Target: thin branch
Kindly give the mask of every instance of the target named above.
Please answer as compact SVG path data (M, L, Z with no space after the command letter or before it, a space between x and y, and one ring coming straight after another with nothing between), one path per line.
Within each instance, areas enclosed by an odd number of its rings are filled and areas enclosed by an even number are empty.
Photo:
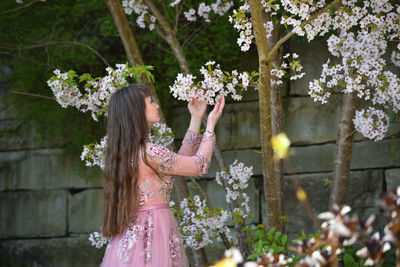
M19 50L25 50L43 47L46 47L50 45L58 45L62 44L69 45L75 45L87 48L103 61L108 67L112 67L111 66L104 57L102 57L100 53L90 46L86 44L76 41L50 41L44 43L33 45L22 45L14 47L7 46L6 48L8 49Z
M174 30L176 34L178 31L179 17L181 13L183 8L183 4L184 0L182 0L181 3L176 6L175 15L175 21Z
M51 100L57 101L56 100L56 98L46 96L42 95L36 94L26 92L11 90L9 90L5 92L10 93L22 95L35 97Z
M13 54L1 51L0 50L0 54L1 54L14 57L21 58L19 59L30 61L39 65L52 68L53 69L57 68L56 67L49 64L43 63L39 61L37 61L31 58L25 57L23 57L20 55Z
M313 15L310 19L302 23L301 23L300 27L303 28L304 28L305 25L309 24L316 18L322 14L328 11L329 11L329 9L336 7L336 6L341 4L341 0L335 0L335 1L326 6L317 13ZM267 61L271 61L271 59L273 56L277 51L280 46L288 40L295 34L294 30L291 31L291 32L287 34L278 41L273 48L269 53L267 57Z
M3 11L0 12L0 15L2 15L18 11L19 10L30 6L37 2L40 2L40 0L34 0L24 5L20 6L16 8Z
M195 31L191 34L189 36L183 43L182 46L182 48L185 48L186 46L191 44L200 34L201 33L205 31L210 25L210 23L206 24L203 24Z
M158 26L160 25L155 25L155 30L160 37L166 42L168 43L167 38L167 37L160 27Z
M210 201L206 193L205 192L197 182L198 181L195 181L193 177L189 176L189 177L191 181L196 187L197 189L202 195L206 201L207 205L210 209L213 209Z
M163 9L164 14L168 22L171 23L172 21L171 17L167 9L165 2L165 0L160 1L161 3L161 5Z

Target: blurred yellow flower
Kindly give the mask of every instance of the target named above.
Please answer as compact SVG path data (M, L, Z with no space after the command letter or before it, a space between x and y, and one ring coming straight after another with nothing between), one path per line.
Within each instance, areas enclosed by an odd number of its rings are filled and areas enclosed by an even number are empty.
M272 135L271 141L272 147L275 153L275 158L278 159L285 159L288 157L288 153L290 145L290 141L285 133L280 133L280 134L273 136Z
M236 267L237 265L235 261L234 262L233 258L225 258L219 261L215 264L215 267Z
M307 200L307 194L305 190L301 188L299 188L298 190L297 188L296 195L297 197L300 202L305 203Z

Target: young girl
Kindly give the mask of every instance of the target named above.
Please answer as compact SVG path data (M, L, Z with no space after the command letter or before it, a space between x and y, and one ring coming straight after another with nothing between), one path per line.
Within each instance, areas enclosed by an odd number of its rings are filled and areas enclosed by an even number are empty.
M206 130L203 136L199 134L201 121L207 106L205 102L194 100L187 105L191 115L190 124L178 153L174 153L163 147L148 142L149 126L159 121L158 105L153 102L147 89L143 85L133 84L116 91L111 97L108 110L107 143L105 158L104 180L103 223L102 231L104 235L112 237L112 241L107 247L101 266L151 266L155 267L188 266L186 255L180 239L178 227L174 217L169 208L169 198L174 179L172 175L191 176L202 176L207 172L210 162L215 141L214 128L222 114L225 103L224 97L221 97L208 117Z

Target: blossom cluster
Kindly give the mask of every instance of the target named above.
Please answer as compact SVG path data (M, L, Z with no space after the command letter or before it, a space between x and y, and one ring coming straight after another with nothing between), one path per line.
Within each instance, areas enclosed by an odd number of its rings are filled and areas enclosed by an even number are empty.
M306 73L302 72L303 67L300 62L300 60L295 60L299 57L298 54L294 53L292 54L288 53L282 57L285 61L281 62L283 63L278 67L279 66L273 66L275 67L271 69L271 85L279 85L283 84L282 77L290 71L291 75L290 76L290 80L294 80L301 79L305 74Z
M112 238L111 237L107 237L103 236L103 234L98 232L94 232L89 234L89 241L91 241L91 245L96 247L98 249L102 248L105 244L106 245L111 242Z
M216 0L215 2L209 5L204 2L199 3L197 10L193 8L183 12L185 17L187 21L197 21L198 18L202 18L205 22L210 22L210 13L213 12L217 15L221 16L225 14L233 5L233 1L221 0ZM151 31L155 29L156 24L157 20L155 16L151 13L148 7L143 0L123 0L122 5L126 14L130 15L133 13L137 16L136 21L137 25L141 28L147 28ZM181 0L172 0L169 5L172 7L178 6L181 2Z
M400 82L398 75L385 69L387 64L384 58L388 44L388 40L400 37L400 14L400 5L396 9L387 1L363 1L363 6L356 6L352 1L345 2L345 7L336 13L335 17L330 17L332 28L338 30L339 34L332 34L328 39L328 49L332 55L340 58L341 63L331 64L329 59L323 66L321 77L309 83L309 95L316 101L326 103L332 89L340 87L345 94L355 93L360 98L372 102L370 109L357 111L353 121L356 129L366 137L375 140L382 139L388 128L389 119L387 114L382 111L382 107L398 112L400 108L400 94L398 90ZM392 61L396 64L397 52L393 50ZM352 26L359 25L359 27Z
M253 39L254 39L254 35L252 31L253 26L248 17L246 17L246 13L250 12L250 8L247 2L243 2L245 3L237 10L233 10L233 14L229 17L229 21L231 24L234 23L234 28L238 30L239 32L239 37L237 40L237 42L242 51L244 52L249 50Z
M306 36L309 42L319 36L323 36L331 30L347 31L354 26L358 25L361 19L367 13L370 7L374 14L387 13L387 18L385 22L394 31L388 31L392 40L400 37L399 32L399 24L396 17L399 11L393 12L394 9L388 0L376 0L362 1L363 7L356 6L356 1L350 0L342 1L342 7L337 9L332 16L328 11L319 14L312 20L309 19L327 5L325 0L313 1L296 1L286 0L278 2L261 0L261 3L266 13L272 17L276 16L279 9L282 16L278 23L287 27L291 27L293 32L299 36ZM251 31L252 25L250 21L246 16L246 12L249 12L249 5L245 2L238 10L234 10L232 15L229 20L239 32L238 44L243 52L249 49L254 36ZM267 37L269 36L273 28L272 21L264 25ZM398 63L398 53L392 53L392 60ZM370 27L368 18L365 24L360 24L362 27L366 25ZM371 17L379 17L380 15Z
M375 257L382 254L391 248L390 243L382 239L381 241L379 233L376 233L371 236L372 230L372 226L375 220L376 216L372 215L366 220L360 220L356 215L350 216L349 213L351 210L350 206L345 205L341 207L334 205L330 211L319 214L318 218L324 220L320 227L321 231L320 237L307 240L308 242L307 248L313 247L318 244L324 246L323 250L319 251L315 248L313 248L314 252L310 262L322 264L327 261L328 257L335 255L339 255L343 252L343 247L352 245L357 242L365 246L357 251L357 255L363 257L367 258L365 265L373 265L376 263L371 256ZM306 253L303 245L301 254ZM370 245L372 240L376 245L376 247ZM305 241L300 241L301 245L305 244Z
M99 143L95 142L88 145L84 145L84 148L81 154L81 160L85 162L86 166L98 166L102 169L104 169L104 157L107 141L107 135ZM151 125L149 135L149 141L155 144L167 147L174 142L174 136L172 132L171 128L167 127L167 125L163 123L156 123Z
M253 174L252 167L248 167L243 163L236 160L229 166L229 170L223 170L216 173L216 183L224 187L226 191L226 195L225 195L227 203L234 202L232 201L240 202L240 207L236 207L232 212L236 214L241 217L242 221L249 217L250 211L249 204L249 196L243 192L248 186L249 180Z
M225 224L229 216L228 212L220 208L216 209L209 209L205 200L201 201L200 196L196 195L193 198L189 197L184 199L179 206L181 213L175 206L173 203L170 204L171 208L179 222L180 232L182 236L183 243L185 247L189 247L193 249L199 249L204 247L213 242L217 237L218 239L220 233L226 233L230 231Z
M282 15L278 23L287 27L292 27L293 32L300 36L307 35L308 40L314 39L318 34L322 36L329 31L329 27L333 24L328 13L323 13L312 21L303 25L301 23L308 20L315 13L325 6L325 0L315 1L297 1L285 0L279 2L262 0L261 3L264 9L264 11L270 15L270 17L274 17L280 9ZM239 31L239 37L237 41L242 51L248 51L254 36L252 32L253 27L251 21L246 17L246 13L250 12L250 8L246 0L243 5L237 10L233 10L233 14L229 19L230 23L235 25L233 27ZM274 23L270 21L264 24L265 33L267 38L271 36L272 31L274 28Z
M149 139L149 141L155 144L167 147L173 143L174 141L174 134L172 133L172 129L168 127L165 123L154 123L154 124L150 126Z
M198 17L204 19L205 22L211 22L210 17L210 12L212 11L217 15L221 16L225 14L233 5L233 1L229 1L217 0L216 2L210 5L206 4L205 2L201 2L198 6L197 11L193 8L189 9L189 10L184 12L184 15L187 21L197 21Z
M180 100L190 101L194 98L207 102L209 105L213 105L221 95L227 96L229 93L234 100L241 100L243 91L246 90L250 86L254 86L254 80L258 75L255 71L250 74L246 72L239 73L237 70L233 70L231 73L221 70L220 65L212 61L208 61L205 65L201 67L200 72L203 76L203 80L198 82L195 81L196 77L191 74L184 75L180 73L177 76L172 87L170 85L170 90L174 97Z
M229 234L229 229L226 225L228 218L237 217L234 220L243 222L250 217L249 196L243 192L248 186L248 182L253 173L251 167L247 167L242 163L236 161L229 167L229 171L225 170L216 173L216 179L217 183L225 188L226 192L226 201L229 203L234 202L238 205L230 212L220 208L214 209L210 209L205 200L201 201L198 195L186 198L180 203L179 208L175 207L175 203L171 201L170 206L178 220L185 247L189 247L195 249L199 249L204 247L211 243L220 233ZM227 238L232 239L232 237Z
M108 75L101 78L93 78L88 74L81 75L80 77L72 70L62 73L59 69L54 70L54 75L46 82L54 94L58 103L64 108L68 106L72 106L83 112L91 111L93 120L97 121L99 116L103 115L107 115L107 111L109 99L114 92L120 88L128 85L130 79L134 79L138 72L144 72L148 77L152 77L149 71L152 67L150 66L142 66L130 67L126 64L116 64L116 69L109 67L106 68ZM82 91L79 87L82 83L84 88Z
M123 0L122 2L122 6L124 9L124 13L128 15L132 15L132 12L136 14L137 16L136 21L137 25L141 28L146 28L146 24L147 24L150 31L154 30L155 28L156 19L153 15L149 13L149 9L147 5L144 4L142 0Z
M232 248L225 252L223 258L214 265L220 266L224 263L231 263L233 267L241 263L244 266L291 266L304 267L327 266L332 262L337 262L339 257L345 252L345 248L357 244L357 248L356 255L365 259L363 265L368 266L381 266L384 259L384 254L393 247L398 249L400 244L400 237L399 233L400 225L400 186L387 192L381 199L378 204L390 217L390 221L384 226L384 235L382 236L377 232L373 233L373 224L377 216L373 215L364 220L359 219L357 215L350 215L351 208L346 205L341 206L333 205L330 211L321 213L317 216L322 222L320 226L319 234L309 237L303 236L302 238L294 240L295 245L289 248L296 254L267 252L255 261L249 261L245 262L239 250Z
M103 171L104 167L104 156L107 140L107 136L106 136L102 139L101 139L100 143L95 142L88 145L84 145L83 148L84 148L82 152L80 157L82 161L85 161L85 165L90 167L93 166L99 166Z
M384 111L376 109L374 107L370 107L366 110L356 111L355 117L354 117L353 121L356 130L360 132L364 136L373 140L380 140L384 138L384 133L387 132L389 124L389 117Z

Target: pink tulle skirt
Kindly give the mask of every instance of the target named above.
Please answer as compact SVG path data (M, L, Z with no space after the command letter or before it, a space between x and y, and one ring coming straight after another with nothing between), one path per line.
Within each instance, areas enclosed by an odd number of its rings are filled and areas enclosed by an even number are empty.
M132 224L120 234L114 237L107 247L105 253L101 266L104 267L129 266L140 267L184 267L188 266L186 255L180 237L176 221L167 203L162 205L153 205L143 207L137 210L137 218L135 224Z

